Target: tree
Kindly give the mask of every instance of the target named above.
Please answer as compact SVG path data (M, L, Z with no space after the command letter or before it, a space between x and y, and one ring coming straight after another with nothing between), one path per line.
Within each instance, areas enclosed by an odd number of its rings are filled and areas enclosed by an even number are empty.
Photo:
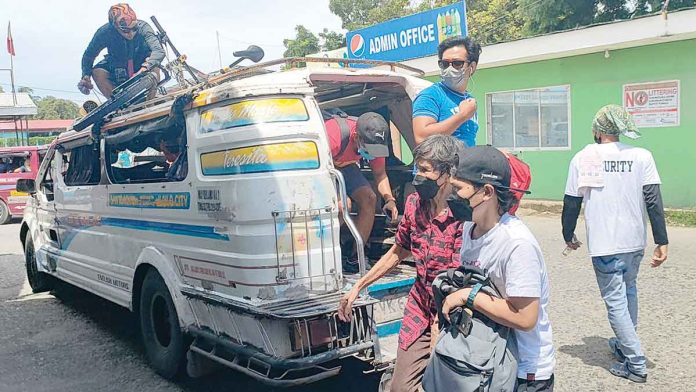
M320 51L319 39L310 31L302 25L297 25L295 29L296 35L295 39L284 39L283 43L286 48L286 50L283 55L285 57L303 57L309 54L316 53ZM297 65L302 68L307 64L301 63Z
M322 50L328 51L338 49L346 46L346 40L345 35L338 32L330 31L325 28L318 35L321 41L321 46Z
M47 97L35 99L35 102L38 108L38 113L34 117L34 119L73 119L78 117L79 110L79 106L75 103L71 101L50 96Z
M355 30L369 25L369 15L370 11L379 7L382 1L378 0L329 0L329 7L330 11L341 18L343 28L349 30Z
M2 86L0 86L0 93L4 93L4 88L3 90Z
M666 0L519 0L519 5L525 21L524 29L526 34L541 34L595 24L628 19L638 16L655 13L661 11ZM675 10L696 5L696 0L674 0L669 2L668 10Z

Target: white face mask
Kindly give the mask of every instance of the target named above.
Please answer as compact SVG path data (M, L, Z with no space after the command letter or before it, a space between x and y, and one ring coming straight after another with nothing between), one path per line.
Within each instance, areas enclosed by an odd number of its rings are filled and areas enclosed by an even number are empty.
M455 90L459 90L467 84L469 77L467 71L469 67L464 67L458 70L453 67L454 66L449 66L448 68L440 70L442 81L448 88Z

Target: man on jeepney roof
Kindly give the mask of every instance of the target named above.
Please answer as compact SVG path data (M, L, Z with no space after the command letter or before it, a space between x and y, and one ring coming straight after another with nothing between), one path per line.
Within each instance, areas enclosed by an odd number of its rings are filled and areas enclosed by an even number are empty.
M110 7L108 14L109 22L98 29L85 51L82 58L82 76L78 86L81 92L87 95L94 88L90 78L94 80L100 92L107 98L111 97L113 89L138 73L152 69L160 64L165 56L165 52L153 30L147 22L137 19L135 13L127 3L120 3ZM94 65L94 61L96 57L105 47L108 51L103 60Z
M344 115L334 115L325 121L325 126L327 133L334 165L342 174L345 180L347 193L351 200L358 205L358 214L355 224L363 240L367 241L370 235L374 221L377 198L370 183L363 175L358 164L361 159L368 161L373 173L377 189L384 202L383 211L388 214L393 221L397 220L399 214L386 171L386 162L385 157L389 156L389 149L387 145L387 134L390 130L388 122L380 115L373 112L367 112L357 118ZM358 268L356 255L351 255L345 260L344 267L345 272L357 272Z

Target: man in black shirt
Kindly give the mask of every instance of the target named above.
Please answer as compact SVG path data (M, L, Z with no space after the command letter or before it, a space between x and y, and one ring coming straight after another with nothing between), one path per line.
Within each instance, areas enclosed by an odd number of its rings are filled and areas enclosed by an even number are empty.
M149 70L160 64L165 56L164 50L154 32L147 22L137 19L135 14L128 4L122 3L112 6L109 10L109 22L98 29L84 53L81 64L82 70L82 77L77 87L85 94L89 94L93 87L90 77L94 80L99 90L106 98L110 98L114 87L124 82L137 73ZM94 61L96 57L105 47L108 51L103 60L95 65Z

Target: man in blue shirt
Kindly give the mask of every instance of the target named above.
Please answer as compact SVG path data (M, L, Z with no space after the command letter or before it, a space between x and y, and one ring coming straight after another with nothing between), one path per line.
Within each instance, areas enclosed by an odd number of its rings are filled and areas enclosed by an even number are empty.
M481 51L481 46L469 37L458 36L449 38L440 43L438 47L438 62L442 80L434 84L420 93L413 102L413 125L415 140L418 145L429 136L436 134L451 135L463 141L469 146L474 146L477 132L479 128L476 113L476 101L467 91L468 82L475 71Z

